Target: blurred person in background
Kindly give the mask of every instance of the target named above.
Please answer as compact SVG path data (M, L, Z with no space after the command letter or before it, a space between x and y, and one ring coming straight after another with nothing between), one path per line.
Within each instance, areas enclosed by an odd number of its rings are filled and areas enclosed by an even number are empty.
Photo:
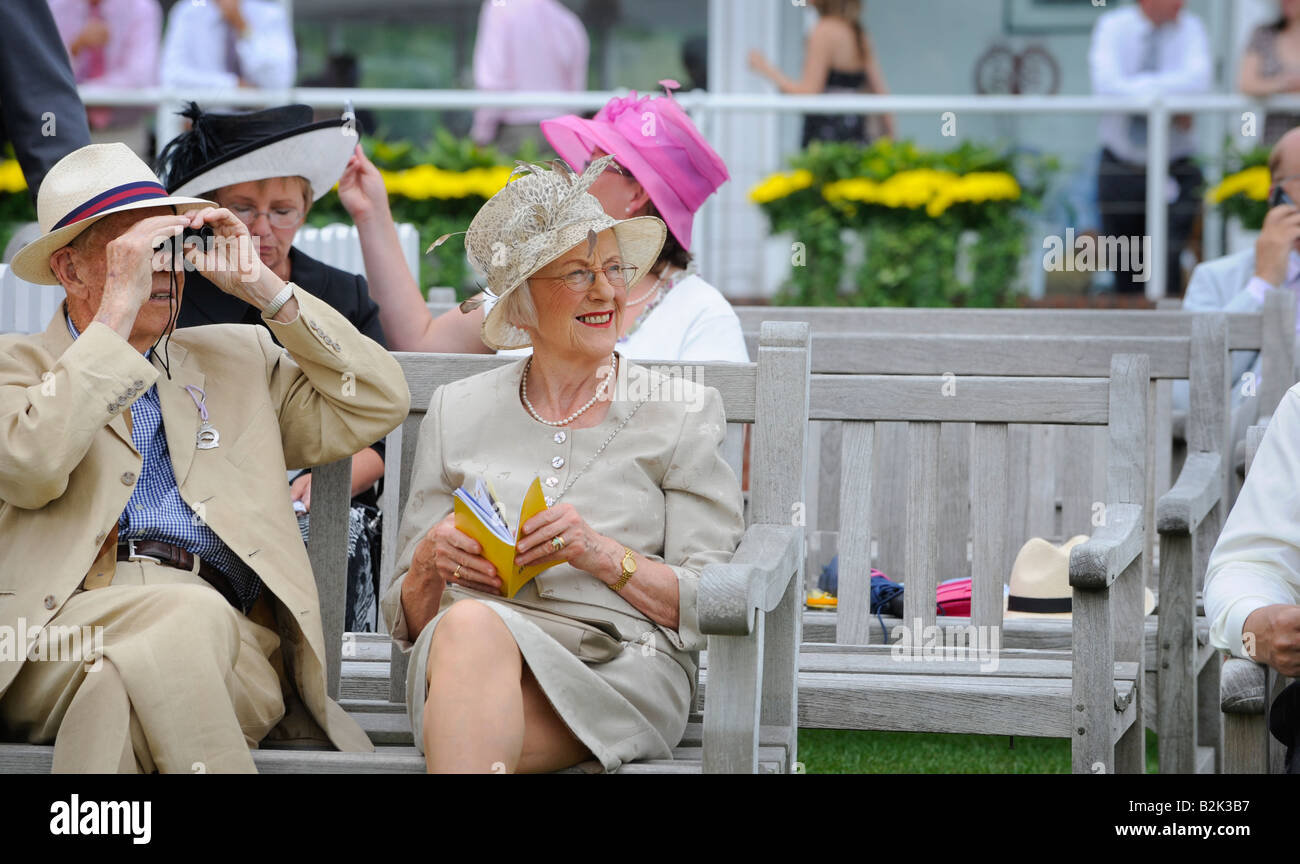
M85 109L77 92L67 52L62 47L58 30L47 0L4 0L0 5L0 32L6 35L0 55L0 146L7 140L11 143L25 179L31 201L35 204L39 187L49 169L65 155L91 143Z
M150 87L156 84L162 27L162 10L157 0L48 0L61 38L69 53L77 85L84 84L129 89ZM93 140L98 143L121 141L142 157L148 156L147 109L92 107L86 109Z
M165 186L184 196L201 189L202 197L230 210L257 240L261 263L286 282L291 281L341 313L358 331L383 347L385 339L376 304L370 298L364 276L337 269L312 258L292 246L296 232L304 225L311 204L337 184L358 140L351 118L313 122L313 110L307 105L288 105L247 113L204 112L193 102L182 115L191 121L191 129L170 142L159 156L159 174ZM353 455L350 520L346 631L373 632L376 628L379 557L378 495L375 487L384 473L384 441L379 441ZM259 310L221 290L201 273L189 273L186 280L186 301L177 317L180 328L219 323L263 324ZM290 494L305 539L310 523L312 473L302 470L291 481ZM346 207L355 191L342 184L338 193ZM390 217L388 229L397 237Z
M615 158L588 189L613 219L655 215L667 224L667 238L654 264L629 289L617 347L628 359L745 362L749 359L739 318L723 295L696 272L690 251L694 216L707 198L730 177L725 165L672 97L639 96L635 93L609 101L590 121L572 114L542 122L541 132L570 167L581 173L591 161L610 154ZM393 231L390 248L377 243L363 249L372 287L392 350L473 353L492 353L479 334L493 299L465 314L456 308L434 319L407 268ZM381 177L368 159L358 153L339 186L356 181L367 190L372 209L387 212L388 204ZM354 211L360 228L363 216ZM652 127L652 136L641 132Z
M1184 0L1140 0L1137 4L1101 14L1093 30L1089 58L1093 92L1098 95L1140 97L1158 93L1166 95L1210 92L1213 75L1209 43L1202 20L1183 9ZM1098 128L1103 147L1098 178L1098 199L1103 235L1114 237L1140 237L1146 235L1146 190L1147 120L1145 115L1104 114ZM1193 159L1195 140L1191 115L1175 115L1169 137L1169 164L1159 169L1167 172L1168 234L1165 294L1176 297L1182 293L1180 257L1200 209L1202 175ZM1115 291L1123 293L1142 292L1145 284L1134 279L1137 267L1115 273Z
M203 89L233 89L237 87L271 89L292 87L296 76L296 50L291 22L281 4L272 0L206 0L202 3L178 2L170 9L164 43L160 74L162 84L169 87Z
M861 24L863 5L860 0L811 0L820 18L807 37L802 78L795 80L788 77L758 50L751 51L749 61L753 70L772 81L785 94L843 94L862 93L886 95L889 91L871 41ZM880 134L891 138L895 136L894 117L888 114L873 117L857 114L838 115L805 115L801 147L807 147L813 140L866 142Z
M473 55L474 88L486 91L550 91L581 92L587 89L590 44L586 30L579 17L556 0L512 0L506 3L483 0ZM514 155L527 140L542 145L537 123L562 113L563 107L534 106L514 109L482 108L475 112L471 136L480 145L492 144L505 154Z
M1281 0L1277 3L1279 14L1274 21L1257 27L1253 32L1240 62L1238 83L1239 91L1249 96L1260 98L1272 95L1300 92L1300 0ZM1300 114L1268 112L1263 132L1263 146L1272 146L1290 129L1300 124Z

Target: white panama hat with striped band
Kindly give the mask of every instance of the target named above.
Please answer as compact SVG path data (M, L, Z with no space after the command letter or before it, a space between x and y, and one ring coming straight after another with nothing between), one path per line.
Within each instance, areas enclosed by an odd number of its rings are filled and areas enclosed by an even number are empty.
M29 282L50 285L60 284L49 264L51 254L69 243L103 217L123 211L171 205L180 213L218 205L204 199L170 195L150 168L124 143L89 144L66 155L50 169L40 187L37 198L37 215L42 234L19 251L10 264L15 275Z

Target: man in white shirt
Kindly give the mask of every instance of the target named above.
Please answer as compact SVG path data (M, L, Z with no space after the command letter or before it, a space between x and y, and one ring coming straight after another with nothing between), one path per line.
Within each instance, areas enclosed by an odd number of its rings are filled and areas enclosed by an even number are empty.
M1288 390L1273 416L1245 484L1211 554L1204 585L1204 606L1211 624L1210 639L1217 648L1269 665L1285 676L1300 677L1300 384Z
M1095 94L1123 96L1208 92L1212 84L1211 54L1205 28L1198 17L1182 10L1184 0L1138 0L1137 4L1102 14L1094 27L1089 56L1092 85ZM1132 237L1145 235L1146 157L1147 130L1145 116L1105 115L1099 123L1099 135L1103 147L1097 183L1103 235ZM1190 158L1195 147L1190 116L1175 117L1170 136L1170 158L1167 202L1171 204L1168 221L1167 293L1177 295L1181 288L1179 257L1198 210L1202 175ZM1143 291L1144 284L1133 279L1134 270L1115 272L1115 289L1120 292Z
M292 87L296 73L296 51L291 24L283 6L273 0L208 0L204 3L178 2L169 12L159 76L163 85L180 88L232 89L238 87L271 89Z

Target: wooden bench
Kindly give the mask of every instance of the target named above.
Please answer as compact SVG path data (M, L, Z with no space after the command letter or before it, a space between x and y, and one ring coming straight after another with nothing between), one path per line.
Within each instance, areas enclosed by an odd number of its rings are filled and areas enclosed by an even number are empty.
M911 335L1064 336L1098 338L1189 338L1196 313L1172 311L989 309L913 309L862 307L787 307L745 306L735 307L750 340L759 320L807 320L814 332L814 373L835 371L841 360L847 349L819 339L826 334ZM1078 480L1086 466L1075 455L1093 450L1092 466L1095 489L1100 490L1105 471L1100 439L1086 430L1041 427L1033 431L1012 427L1013 447L1029 454L1033 480L1022 475L1013 488L1013 512L1023 519L1023 535L1063 539L1073 532L1064 525L1086 523L1087 510L1098 496L1085 494ZM1257 395L1260 416L1270 415L1289 386L1295 382L1294 295L1287 290L1271 293L1262 313L1228 313L1228 351L1261 351L1263 359L1262 385ZM837 435L833 427L826 441L818 440L822 430L814 427L810 441L808 520L810 535L810 575L814 575L835 553L814 539L823 524L836 524ZM1166 380L1156 389L1156 495L1168 491L1182 461L1181 447L1186 419L1170 410L1171 382ZM896 543L887 540L879 551L879 566L888 573L902 552ZM878 487L878 496L896 496L902 488L899 475L885 472ZM1239 456L1227 440L1224 454L1230 466ZM1229 504L1238 485L1230 479ZM887 427L881 430L886 437L900 433ZM947 447L961 447L957 440L944 442ZM961 513L948 513L948 518L961 518Z
M1266 665L1229 655L1223 662L1220 679L1220 706L1224 740L1223 773L1240 774L1284 773L1285 746L1270 734L1268 722L1272 704L1278 694L1292 681ZM1266 424L1251 426L1247 433L1246 468L1248 473L1266 429Z
M672 759L623 765L619 773L788 772L798 771L796 667L801 625L803 547L801 530L792 524L791 513L801 494L808 419L810 341L807 325L778 322L765 327L756 364L692 364L691 375L719 389L729 423L753 424L750 521L731 563L706 567L701 575L699 621L708 638L708 699L700 686L703 715L694 715ZM381 674L360 677L382 682L378 690L354 685L341 701L376 743L374 755L298 749L260 749L253 754L258 769L267 773L424 772L424 759L414 748L403 704L405 656L392 650L387 636L343 635L346 589L350 459L317 467L313 482L313 531L307 547L320 599L329 695L339 700L344 651L353 665L363 653ZM391 576L397 526L408 485L419 424L436 387L511 361L493 356L398 354L412 394L412 414L389 438L386 474L385 575ZM49 771L53 747L0 743L0 773ZM392 700L381 697L384 692L400 694Z
M840 487L840 599L835 644L804 644L800 664L800 725L812 727L1070 737L1073 769L1081 773L1144 770L1144 738L1137 708L1144 667L1142 597L1152 510L1148 499L1150 363L1145 356L1113 356L1108 378L966 376L945 396L942 376L814 374L810 419L843 421L841 446L843 481ZM942 544L955 541L940 517L941 440L944 423L974 423L971 448L973 602L971 619L950 619L967 638L1001 628L1009 498L1008 424L1064 424L1107 427L1109 461L1105 524L1071 555L1070 580L1074 588L1073 651L1001 648L996 656L998 668L990 671L950 650L942 659L905 662L894 655L895 646L873 644L869 595L872 480L877 459L904 461L910 480L905 501L896 503L906 512L905 622L916 622L901 638L916 647L936 622L935 597ZM881 422L908 423L906 446L901 451L874 453Z
M797 760L796 673L803 595L803 540L790 515L802 493L807 427L810 343L807 325L780 321L764 327L755 364L688 364L683 372L720 389L729 424L753 425L748 528L731 564L706 567L701 577L699 613L702 631L709 636L707 697L703 671L700 689L704 708L675 752L676 761L659 765L626 766L636 772L651 770L723 772L794 771ZM345 644L342 623L346 581L346 526L349 480L345 461L321 469L313 481L313 520L341 527L327 534L331 541L310 548L320 589L332 695L338 696L368 730L382 730L386 741L411 742L404 706L407 656L388 647L387 637L363 638L351 633ZM436 387L515 360L487 355L398 354L413 397L410 416L388 437L384 501L384 589L395 568L396 538L409 483L419 426ZM340 688L345 645L353 653L347 691ZM321 516L318 483L326 482L329 509Z
M1185 466L1175 489L1161 499L1156 509L1163 547L1180 552L1179 543L1198 527L1212 545L1222 519L1227 480L1218 451L1228 407L1226 325L1221 314L1196 316L1192 338L1097 338L1025 336L967 336L830 334L813 336L813 371L837 374L940 374L945 370L963 370L949 382L956 389L968 375L1107 377L1113 354L1148 351L1151 390L1161 381L1190 379L1200 421L1193 429L1195 453ZM1203 716L1217 717L1217 657L1208 645L1208 624L1197 619L1196 593L1203 581L1206 550L1198 546L1196 556L1173 554L1159 559L1160 615L1147 637L1147 688L1143 694L1144 715L1161 736L1161 770L1183 772L1215 767L1220 739L1215 726L1202 719L1199 751L1194 740L1198 704ZM894 574L898 573L909 535L904 507L909 481L906 462L888 455L906 444L907 424L877 424L879 458L873 468L871 510L877 547L896 550ZM969 474L972 428L969 424L944 424L940 432L941 471L938 518L948 533L964 538L969 532L972 497ZM1079 499L1062 534L1093 533L1093 515L1105 492L1094 488L1090 460L1077 458L1062 472L1067 500ZM1047 631L1058 630L1057 645L1069 645L1069 623L1060 621L1019 622L1004 633L1003 646L1041 648ZM971 573L965 544L949 542L939 549L939 570L946 578ZM1063 427L1062 442L1075 442L1091 458L1097 432L1104 437L1095 454L1105 461L1105 428ZM1003 576L1009 576L1014 555L1028 536L1021 521L1013 517L1006 527ZM1026 484L1029 478L1009 465L1010 499L1023 505L1026 497L1013 494L1017 483ZM835 533L824 530L810 536L809 549L838 544ZM895 481L882 496L878 481L882 475ZM852 479L847 473L833 484L840 491ZM1152 499L1153 476L1148 462L1148 500ZM1039 429L1021 426L1031 442ZM1146 554L1151 559L1153 532L1148 532ZM1212 509L1215 519L1208 519L1201 506ZM814 430L832 425L814 422ZM816 482L827 482L824 470Z

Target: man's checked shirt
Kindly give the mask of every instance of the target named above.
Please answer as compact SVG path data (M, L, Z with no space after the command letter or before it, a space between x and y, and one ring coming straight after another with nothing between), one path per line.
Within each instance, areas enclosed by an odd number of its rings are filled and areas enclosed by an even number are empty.
M182 499L175 479L163 426L157 385L151 387L131 405L131 440L143 459L142 469L126 508L119 518L119 540L156 540L184 548L226 576L240 597L246 613L259 596L262 585L257 576ZM68 317L67 326L74 340L81 335Z

